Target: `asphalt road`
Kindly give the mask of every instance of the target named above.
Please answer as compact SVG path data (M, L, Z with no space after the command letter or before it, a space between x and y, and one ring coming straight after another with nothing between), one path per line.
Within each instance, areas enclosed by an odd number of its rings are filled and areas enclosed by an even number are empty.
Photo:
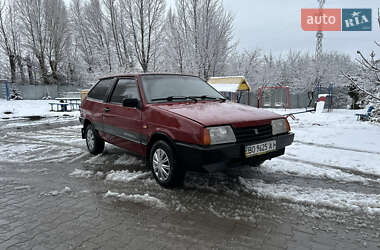
M241 176L264 181L268 183L295 183L301 187L330 186L344 190L359 189L364 193L378 192L377 186L364 187L358 184L339 183L335 181L298 177L282 174L266 174L256 169L245 168L227 173L210 175L193 173L188 173L184 188L172 190L163 189L156 184L142 161L129 156L121 149L107 145L105 154L95 158L87 153L84 142L80 138L80 125L74 120L68 118L49 122L30 122L4 123L0 135L0 249L380 249L380 221L378 217L358 212L339 210L261 197L244 189L238 180ZM136 177L128 181L109 178L107 174L124 169ZM107 197L107 191L120 195Z

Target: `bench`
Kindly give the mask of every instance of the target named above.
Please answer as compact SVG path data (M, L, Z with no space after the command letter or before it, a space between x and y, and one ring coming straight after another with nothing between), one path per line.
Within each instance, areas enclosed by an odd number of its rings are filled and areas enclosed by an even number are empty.
M63 112L72 111L72 109L68 109L68 105L69 107L70 105L69 103L55 102L49 102L50 106L50 111Z
M62 97L60 98L56 98L54 99L61 103L68 103L70 106L72 111L73 110L79 110L81 102L81 98L71 97L72 98Z
M364 114L354 114L357 116L357 120L366 121L368 121L374 108L373 106L369 106L367 112Z

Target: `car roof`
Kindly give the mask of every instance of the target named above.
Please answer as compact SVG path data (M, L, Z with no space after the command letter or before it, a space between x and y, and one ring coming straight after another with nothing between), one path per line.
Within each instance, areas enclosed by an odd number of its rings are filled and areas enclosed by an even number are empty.
M122 77L134 77L148 75L169 75L186 76L195 77L199 78L199 77L194 75L188 74L170 73L126 73L124 74L118 74L108 75L100 78L100 80L111 78Z

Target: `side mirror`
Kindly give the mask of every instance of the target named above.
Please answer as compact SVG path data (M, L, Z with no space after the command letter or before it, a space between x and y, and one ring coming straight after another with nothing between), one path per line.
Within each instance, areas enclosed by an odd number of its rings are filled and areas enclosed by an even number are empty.
M138 99L134 98L126 98L122 101L124 102L122 103L124 107L136 108L140 108L140 103Z

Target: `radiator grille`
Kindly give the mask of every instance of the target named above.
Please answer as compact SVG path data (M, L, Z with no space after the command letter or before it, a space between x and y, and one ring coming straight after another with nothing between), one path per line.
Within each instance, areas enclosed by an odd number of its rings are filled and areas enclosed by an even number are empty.
M240 143L244 143L253 141L257 141L265 139L272 137L272 127L269 123L268 125L257 126L253 127L233 128L237 142Z

